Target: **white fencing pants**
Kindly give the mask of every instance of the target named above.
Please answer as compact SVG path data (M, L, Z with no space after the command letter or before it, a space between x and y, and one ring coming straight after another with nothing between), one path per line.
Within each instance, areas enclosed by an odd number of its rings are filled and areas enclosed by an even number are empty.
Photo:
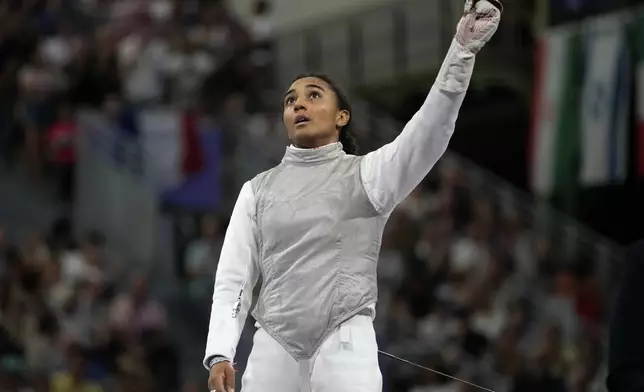
M242 380L242 392L264 392L269 391L292 392L382 392L382 378L378 361L378 351L372 317L357 315L345 322L327 337L318 351L311 359L298 362L276 341L261 328L255 333L253 347Z

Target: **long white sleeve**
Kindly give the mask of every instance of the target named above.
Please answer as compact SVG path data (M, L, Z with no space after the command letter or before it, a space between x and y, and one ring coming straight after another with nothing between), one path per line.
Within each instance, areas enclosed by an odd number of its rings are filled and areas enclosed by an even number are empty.
M379 213L388 214L418 185L444 153L455 127L455 122L471 79L475 62L475 56L491 38L497 30L501 16L502 7L499 1L476 1L468 0L465 4L463 16L457 26L457 31L437 76L436 81L423 105L407 124L400 135L391 143L367 155L361 162L361 174L364 187L371 202Z
M423 179L444 153L455 128L455 122L465 94L445 91L434 85L421 108L406 125L400 135L392 142L366 155L361 163L361 174L363 185L370 200L376 210L381 214L389 214Z
M221 355L232 361L251 305L253 288L257 282L259 274L257 263L256 223L254 218L256 209L255 198L250 182L243 185L233 210L224 241L218 266L215 280L211 313L205 355L203 365L209 370L209 359L216 355ZM238 312L234 315L234 309L240 304Z

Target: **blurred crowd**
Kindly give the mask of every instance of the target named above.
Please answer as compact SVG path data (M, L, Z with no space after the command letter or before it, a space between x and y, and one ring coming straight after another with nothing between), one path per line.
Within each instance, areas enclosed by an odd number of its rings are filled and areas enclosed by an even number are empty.
M527 212L470 183L457 163L444 158L427 180L396 210L387 227L379 262L379 296L377 330L382 347L397 355L500 392L548 391L579 392L603 390L604 298L590 258L562 256L557 250L555 237L534 229ZM409 390L414 392L459 391L475 390L461 383L381 357L389 390Z
M272 63L272 31L269 3L259 0L254 4L253 15L248 23L243 24L230 14L224 0L3 0L0 4L0 115L0 155L7 164L24 160L33 179L40 182L44 176L55 179L61 196L67 202L71 201L74 175L75 153L73 142L75 129L73 112L82 107L99 108L126 133L136 136L138 131L134 113L146 107L166 105L203 113L215 114L223 109L228 98L241 92L247 97L255 97L254 106L260 105L259 92L271 87Z
M233 96L256 97L257 93L271 87L271 27L268 2L255 1L252 18L244 25L228 12L225 1L171 0L1 0L0 5L0 157L3 170L25 169L35 192L55 191L60 201L72 206L74 195L77 126L74 113L83 108L99 110L128 137L138 136L136 113L147 108L164 106L213 115L227 108ZM0 228L0 391L160 391L195 390L193 384L181 385L178 353L168 334L167 308L149 294L147 278L131 270L117 270L118 262L107 255L104 236L98 232L87 233L82 239L74 238L70 217L64 217L54 223L49 233L36 233L22 243L10 243ZM197 260L205 258L203 251L192 245L188 260L190 271L198 270Z
M170 0L0 0L0 156L8 166L25 165L34 184L54 179L61 201L73 203L76 127L73 114L82 106L101 110L122 131L136 138L138 130L133 112L161 105L212 115L218 120L224 136L222 150L236 153L223 155L223 167L236 167L223 173L222 186L232 200L243 181L281 156L285 144L277 116L255 111L263 106L262 92L272 89L272 31L269 2L256 1L252 18L243 24L227 11L224 1ZM376 326L381 349L501 392L577 392L602 390L604 302L590 258L565 256L557 251L556 239L535 229L525 211L470 183L457 163L445 158L429 177L393 214L384 235L379 265L380 298ZM179 367L180 354L169 333L172 324L165 305L149 294L146 277L129 270L119 270L106 249L110 239L95 231L75 239L69 219L55 221L49 233L35 234L22 243L9 243L0 230L0 391L197 391L201 384L182 383ZM200 304L209 297L225 230L225 210L220 216L208 215L201 219L199 234L190 240L181 256L189 297ZM470 391L466 385L381 356L386 391L437 392ZM260 145L267 152L254 155Z
M0 388L4 391L97 391L108 390L129 391L178 390L177 356L172 344L167 338L167 315L163 305L149 296L146 278L130 271L119 271L114 269L104 250L105 238L98 232L90 232L78 243L72 236L70 223L63 219L54 223L50 232L43 235L35 234L21 245L9 244L0 231L0 318L2 322L0 330Z

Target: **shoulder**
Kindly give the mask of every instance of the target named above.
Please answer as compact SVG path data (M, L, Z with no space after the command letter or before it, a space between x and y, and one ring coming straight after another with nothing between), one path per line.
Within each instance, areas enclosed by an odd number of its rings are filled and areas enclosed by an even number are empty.
M360 155L346 154L346 153L342 156L341 160L345 162L354 163L358 163L362 161L365 157L367 155Z
M252 192L256 195L265 187L269 184L271 178L276 174L282 170L284 164L279 164L279 165L258 174L253 178L249 181Z

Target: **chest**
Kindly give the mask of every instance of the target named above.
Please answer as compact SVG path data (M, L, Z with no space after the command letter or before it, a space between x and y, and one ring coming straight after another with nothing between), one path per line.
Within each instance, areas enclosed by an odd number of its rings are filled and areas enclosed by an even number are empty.
M351 198L351 188L355 186L351 180L351 176L347 173L338 173L326 170L307 170L303 168L290 168L276 175L263 193L259 201L258 210L259 225L264 239L273 242L278 241L282 238L297 238L314 231L320 235L331 234L334 229L345 218Z
M334 162L316 167L304 166L292 166L281 168L261 183L258 194L257 221L263 251L272 253L284 251L299 246L311 249L333 243L338 236L342 234L349 221L362 217L366 217L373 213L363 188L357 166L342 164L342 162Z

